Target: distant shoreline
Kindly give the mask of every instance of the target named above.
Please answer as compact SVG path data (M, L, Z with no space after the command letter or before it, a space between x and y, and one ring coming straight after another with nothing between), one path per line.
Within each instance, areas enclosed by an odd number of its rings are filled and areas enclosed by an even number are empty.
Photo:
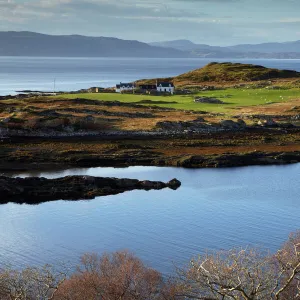
M131 60L154 59L152 60L158 59L162 60L166 59L173 60L184 59L195 60L193 59L200 60L212 60L210 61L217 60L227 61L236 60L282 60L282 61L286 60L290 61L295 60L300 60L300 54L296 57L289 57L291 58L283 57L253 57L249 56L241 57L223 57L215 56L207 57L195 56L167 57L159 56L155 57L151 56L117 56L76 56L64 55L66 56L60 55L56 56L42 55L0 55L0 58L22 58L55 59L87 59L85 60L92 59L133 59Z

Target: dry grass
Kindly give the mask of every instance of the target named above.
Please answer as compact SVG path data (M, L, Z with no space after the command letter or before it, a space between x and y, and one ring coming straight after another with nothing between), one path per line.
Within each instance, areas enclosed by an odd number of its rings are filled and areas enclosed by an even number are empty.
M136 107L126 105L112 106L107 103L98 102L94 105L92 101L78 102L72 100L56 99L44 99L33 99L25 100L19 103L8 101L2 101L0 109L0 121L2 118L2 126L17 129L28 129L32 130L45 129L55 129L60 130L64 127L69 126L75 129L98 130L153 130L158 122L163 121L191 121L196 119L201 114L196 114L188 111L168 110L152 109L151 107L141 106Z

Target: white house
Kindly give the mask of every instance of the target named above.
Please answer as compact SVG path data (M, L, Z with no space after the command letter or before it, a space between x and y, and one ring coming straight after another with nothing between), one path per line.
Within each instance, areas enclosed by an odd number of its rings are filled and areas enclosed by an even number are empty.
M116 92L118 93L122 93L124 91L132 91L136 88L135 87L133 83L119 83L121 84L117 84L116 87Z
M167 93L174 94L175 88L174 84L169 82L160 82L162 83L157 83L157 90L158 92L162 92Z

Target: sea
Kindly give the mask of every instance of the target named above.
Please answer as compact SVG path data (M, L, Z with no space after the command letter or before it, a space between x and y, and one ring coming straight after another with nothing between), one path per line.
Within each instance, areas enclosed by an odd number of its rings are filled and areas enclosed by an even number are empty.
M53 172L33 172L9 175L24 177L35 176L54 178L72 175L83 175L124 178L134 178L142 180L158 180L166 182L175 177L182 182L182 186L176 191L168 189L157 191L134 191L116 195L74 202L62 201L50 202L38 205L25 205L11 204L0 205L0 265L6 263L18 268L34 265L41 266L45 264L75 266L83 253L97 253L112 252L126 249L137 255L148 265L167 275L174 273L176 266L184 267L191 258L207 252L227 250L234 248L256 248L262 251L274 253L287 240L290 233L300 229L300 220L299 216L300 206L299 190L300 182L300 164L283 166L257 166L222 169L193 169L150 167L106 168L73 169Z
M51 92L56 91L74 91L91 87L112 87L121 82L132 82L136 80L141 79L175 76L202 67L210 62L215 61L222 62L226 61L257 64L269 67L284 69L288 69L300 71L300 60L273 60L259 59L254 60L248 59L225 59L227 60L215 59L185 58L123 58L77 58L21 57L0 57L0 95L13 95L23 90L35 90Z

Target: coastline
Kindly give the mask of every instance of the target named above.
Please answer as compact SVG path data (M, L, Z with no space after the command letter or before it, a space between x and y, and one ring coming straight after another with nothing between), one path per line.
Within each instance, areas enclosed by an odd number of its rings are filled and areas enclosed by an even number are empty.
M141 166L158 166L192 168L217 168L259 165L276 165L300 163L300 146L298 142L300 138L300 131L296 128L280 130L255 129L242 131L228 131L205 134L162 134L150 136L146 135L103 135L44 138L36 137L12 137L1 142L0 163L0 173L35 170L60 169L82 167L86 168L95 167L118 167Z

